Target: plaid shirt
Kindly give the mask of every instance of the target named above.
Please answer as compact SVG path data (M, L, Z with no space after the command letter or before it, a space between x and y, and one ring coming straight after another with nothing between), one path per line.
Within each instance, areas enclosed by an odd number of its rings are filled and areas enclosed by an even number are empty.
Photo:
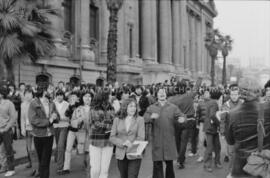
M94 110L94 109L90 111L90 133L89 131L90 144L97 147L101 147L112 146L112 145L109 140L111 129L112 126L115 113L113 110L104 111L102 110Z

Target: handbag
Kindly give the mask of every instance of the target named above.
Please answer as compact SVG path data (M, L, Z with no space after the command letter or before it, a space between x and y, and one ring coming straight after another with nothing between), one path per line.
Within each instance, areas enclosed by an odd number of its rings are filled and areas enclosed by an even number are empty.
M251 153L251 155L247 158L247 162L243 169L245 172L253 176L260 176L263 178L270 178L270 150L263 150L263 143L265 135L264 122L264 108L263 104L259 104L259 108L257 124L257 133L258 137L257 150Z

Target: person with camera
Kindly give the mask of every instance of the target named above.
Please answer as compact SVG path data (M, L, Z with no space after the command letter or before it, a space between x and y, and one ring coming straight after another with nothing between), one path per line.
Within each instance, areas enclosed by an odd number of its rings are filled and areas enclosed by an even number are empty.
M32 133L34 137L34 143L35 147L38 157L40 178L49 178L50 170L50 163L52 151L54 135L55 131L54 132L53 124L59 122L59 115L57 114L56 107L54 103L50 101L50 97L47 92L47 88L38 87L37 90L36 97L30 104L28 114L29 120L33 128Z
M73 111L72 116L70 121L70 125L68 129L69 130L68 132L66 146L64 162L63 170L58 172L61 175L69 174L70 172L71 158L71 154L72 150L75 140L77 140L77 145L78 153L81 155L85 153L86 134L89 117L90 107L93 96L93 94L88 90L83 93L82 93L80 105ZM73 103L70 104L73 105Z

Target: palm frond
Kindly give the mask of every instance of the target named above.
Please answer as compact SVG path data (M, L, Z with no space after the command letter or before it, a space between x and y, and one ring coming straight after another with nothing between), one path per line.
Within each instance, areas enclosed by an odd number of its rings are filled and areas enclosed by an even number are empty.
M19 40L18 35L16 34L7 34L0 36L0 47L1 45L0 52L0 56L5 59L6 58L11 58L11 59L15 57L20 55L21 54L21 50L19 49L23 46L23 42Z
M33 37L34 36L41 31L40 27L39 29L36 24L29 21L21 21L20 26L20 33L21 31L22 35L29 36Z
M0 0L0 28L1 32L11 31L19 27L19 17L17 13L16 14L15 6L16 0Z

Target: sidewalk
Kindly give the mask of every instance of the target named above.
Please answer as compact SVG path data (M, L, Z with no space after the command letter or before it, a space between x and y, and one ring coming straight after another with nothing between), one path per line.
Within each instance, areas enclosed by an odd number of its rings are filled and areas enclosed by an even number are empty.
M203 168L203 163L197 163L196 161L197 157L187 158L185 166L187 167L182 170L177 169L176 164L174 164L175 172L177 178L225 178L227 174L228 170L228 164L223 162L223 155L221 160L224 168L222 169L214 169L214 172L212 173L205 172ZM24 140L14 141L14 148L16 152L15 156L17 165L16 170L17 174L13 178L25 178L29 176L31 169L25 169L25 165L23 163L27 163L25 144ZM75 154L74 153L72 157L71 168L71 174L63 176L58 176L56 173L56 162L55 164L52 158L51 167L51 178L59 178L63 177L67 178L82 177L82 178L87 177L86 171L83 165L82 157ZM143 159L140 171L139 178L152 178L152 168L151 151L151 147L148 145L145 155L144 159ZM109 174L109 178L119 178L119 172L117 166L117 161L113 155L110 166ZM37 163L36 161L33 166L36 167ZM164 168L165 170L165 165Z

